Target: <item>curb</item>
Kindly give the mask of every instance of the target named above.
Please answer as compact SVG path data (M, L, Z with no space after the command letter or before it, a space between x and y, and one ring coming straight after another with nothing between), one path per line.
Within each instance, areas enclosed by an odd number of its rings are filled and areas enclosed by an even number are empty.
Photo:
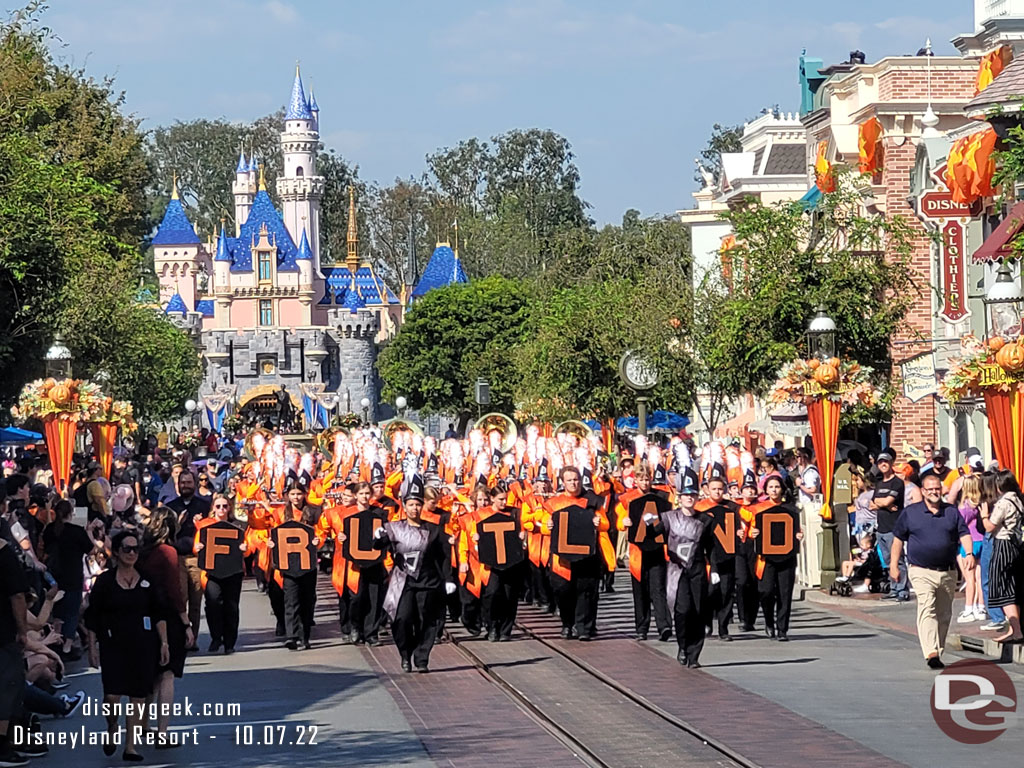
M1024 665L1024 645L1004 645L988 638L962 634L952 630L947 634L947 646L951 649L982 655L1000 663L1010 663ZM845 614L849 611L856 611L858 620L888 631L893 631L893 627L880 620L876 614L858 610L856 604L860 601L834 596L813 588L799 588L799 599L826 607L836 607L846 609L838 613ZM915 635L916 629L912 626L901 631Z

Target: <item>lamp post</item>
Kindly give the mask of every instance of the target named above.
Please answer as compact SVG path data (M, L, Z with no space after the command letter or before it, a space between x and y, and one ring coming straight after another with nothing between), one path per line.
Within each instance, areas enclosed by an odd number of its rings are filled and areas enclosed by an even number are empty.
M820 582L823 588L827 588L835 581L839 568L839 540L837 515L842 514L845 522L845 515L834 503L831 515L821 517L820 552ZM815 316L808 325L806 336L809 356L824 361L836 356L836 325L823 306L818 305ZM833 472L823 473L819 465L819 476L833 478Z
M1021 305L1024 300L1024 294L1018 281L1014 278L1008 265L1004 261L998 268L995 281L987 292L983 300L987 310L986 324L991 323L991 334L1003 336L1018 336L1021 330Z
M369 409L370 405L370 401L368 397L363 397L360 402L361 407L363 412L363 420L364 424L369 423L368 414Z
M405 410L407 406L407 399L403 396L398 396L395 401L395 405L399 413L399 416L404 418Z
M48 377L63 379L72 377L72 354L64 341L62 334L56 333L53 343L44 356L46 373Z
M836 325L833 319L827 315L825 308L819 304L816 308L816 315L811 321L806 332L809 356L822 360L826 360L835 356L836 352Z
M195 425L195 414L198 409L198 404L195 400L190 398L184 404L185 409L189 415L189 425L190 427Z

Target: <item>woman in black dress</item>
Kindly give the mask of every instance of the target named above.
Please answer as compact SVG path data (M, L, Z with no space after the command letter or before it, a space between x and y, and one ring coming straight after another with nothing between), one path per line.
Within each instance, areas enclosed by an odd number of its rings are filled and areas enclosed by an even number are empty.
M89 604L85 616L87 626L98 642L98 659L95 652L94 637L90 634L90 660L100 665L105 704L118 704L126 695L133 705L132 712L126 719L126 734L123 758L127 761L142 761L135 739L143 704L152 691L158 667L169 664L169 652L164 602L156 588L136 570L140 541L135 532L123 531L112 540L113 567L98 576L89 596ZM108 737L103 746L104 754L111 756L116 750L115 739L118 728L118 716L107 716Z

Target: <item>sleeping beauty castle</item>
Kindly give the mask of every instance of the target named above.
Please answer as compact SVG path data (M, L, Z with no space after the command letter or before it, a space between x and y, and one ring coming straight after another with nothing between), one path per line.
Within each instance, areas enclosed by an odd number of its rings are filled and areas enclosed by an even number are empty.
M436 286L467 280L456 253L445 243L439 243L418 284L401 288L402 300L381 280L369 262L359 258L355 193L350 188L346 261L327 267L320 260L320 214L325 181L317 172L316 160L319 143L319 108L313 94L306 95L297 67L281 135L284 169L276 181L276 207L265 185L262 170L242 153L233 174L234 232L228 232L222 223L219 234L202 243L188 217L175 188L153 241L155 265L160 285L160 304L168 316L194 334L206 369L199 395L214 428L234 402L241 412L270 413L279 409L283 384L296 413L304 414L307 428L323 427L329 410L377 416L379 385L374 367L378 345L393 336L402 322L406 296L410 301Z

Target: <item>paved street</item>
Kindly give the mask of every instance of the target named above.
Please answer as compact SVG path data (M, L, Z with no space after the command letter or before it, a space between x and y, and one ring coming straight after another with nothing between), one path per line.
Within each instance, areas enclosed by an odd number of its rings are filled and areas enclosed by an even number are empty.
M978 748L959 745L936 730L928 705L932 674L921 661L915 638L906 632L913 620L913 606L797 603L789 645L770 642L758 635L738 635L732 644L709 638L699 672L679 669L673 643L636 643L626 637L632 621L626 574L620 572L616 594L602 597L600 641L589 644L559 640L557 621L524 607L520 619L537 635L497 646L453 630L472 658L450 642L436 647L430 676L402 674L394 647L360 648L339 645L328 579L322 577L313 651L284 651L273 636L268 603L248 581L243 596L243 634L234 657L201 653L191 658L178 693L198 707L205 703L241 703L241 715L204 718L199 711L175 721L178 731L198 729L200 745L162 752L146 749L147 764L271 766L283 765L478 766L588 764L586 757L543 722L548 718L611 766L730 766L732 760L624 698L607 683L595 680L574 664L583 664L753 763L760 766L827 765L840 753L844 766L939 766L975 759ZM57 747L39 764L114 765L97 747ZM1019 744L1009 734L983 747L987 759L1014 765ZM46 722L47 731L103 728L99 718L79 715L70 720ZM474 657L531 703L526 708L479 671ZM92 670L73 675L72 685L98 696L99 675ZM235 728L253 725L253 745L235 745ZM300 727L317 727L315 745L299 745ZM1022 695L1024 675L1006 665ZM260 744L272 732L275 744Z

